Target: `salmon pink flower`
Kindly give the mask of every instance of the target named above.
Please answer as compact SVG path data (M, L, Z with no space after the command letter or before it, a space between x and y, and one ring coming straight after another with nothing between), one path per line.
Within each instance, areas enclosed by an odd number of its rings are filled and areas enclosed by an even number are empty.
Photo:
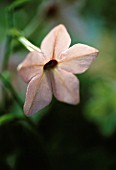
M18 66L18 71L22 78L28 85L26 94L26 98L24 106L24 113L29 116L37 112L46 106L51 102L52 98L52 93L59 101L74 105L79 103L79 81L74 74L79 74L85 72L89 67L92 62L98 54L98 50L94 48L87 45L81 44L76 44L69 48L71 41L70 37L66 29L63 25L58 25L45 37L41 44L41 48L40 49L36 47L35 50L31 50L31 51L27 56L25 60Z

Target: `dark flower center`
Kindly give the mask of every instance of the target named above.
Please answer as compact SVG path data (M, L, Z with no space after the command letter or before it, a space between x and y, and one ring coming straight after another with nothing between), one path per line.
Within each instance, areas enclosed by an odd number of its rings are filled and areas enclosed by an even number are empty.
M50 60L49 62L44 65L44 70L50 69L55 67L58 63L56 60Z

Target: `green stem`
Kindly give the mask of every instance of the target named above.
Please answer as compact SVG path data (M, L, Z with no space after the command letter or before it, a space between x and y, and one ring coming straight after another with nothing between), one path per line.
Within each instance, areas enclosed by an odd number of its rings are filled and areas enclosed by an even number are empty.
M24 103L19 96L9 81L0 73L0 78L2 81L2 82L4 85L10 92L17 103L22 110ZM24 118L30 125L36 132L37 130L36 125L27 117L25 116Z
M28 37L29 37L36 31L38 27L40 27L44 24L45 18L45 13L44 15L45 8L45 4L44 0L40 2L38 8L37 7L37 12L33 17L31 21L30 20L29 24L27 24L25 28L23 30L24 34ZM38 21L39 18L39 23Z
M7 70L10 56L11 52L11 46L12 36L7 34L5 47L3 59L2 66L2 70L3 72ZM9 11L8 8L6 12L7 26L7 30L11 29L12 28L14 24L13 17L13 10ZM2 90L2 98L3 96L2 105L4 107L6 107L7 99L7 94L5 90L3 88Z
M5 71L3 70L7 70L9 59L11 51L11 46L12 36L8 34L7 33L5 48L5 50L3 58L2 70ZM13 10L9 11L8 8L6 13L7 23L7 28L8 30L12 28L14 24L13 17Z
M3 71L7 70L8 66L9 59L11 51L11 47L10 47L12 39L12 37L11 36L7 36L5 47L5 52L3 57L2 70Z
M13 97L18 104L22 109L23 106L23 102L20 98L17 93L14 89L10 82L4 77L2 73L0 73L0 78L2 81L2 82L6 88L10 91Z
M36 51L41 52L40 49L27 40L25 37L21 36L19 38L18 36L18 41L24 45L29 51Z
M30 0L24 0L17 2L18 1L11 3L11 5L6 9L6 13L7 29L8 31L12 29L13 27L14 29L14 10L19 7L26 3L30 2ZM3 70L7 70L8 65L11 51L11 42L13 38L13 36L9 34L7 34L5 48L5 52L3 58L2 70L5 71Z
M13 28L9 30L9 35L13 37L14 38L15 38L23 45L30 51L36 51L41 52L41 50L37 47L34 45L22 35L23 34L16 29L17 28Z

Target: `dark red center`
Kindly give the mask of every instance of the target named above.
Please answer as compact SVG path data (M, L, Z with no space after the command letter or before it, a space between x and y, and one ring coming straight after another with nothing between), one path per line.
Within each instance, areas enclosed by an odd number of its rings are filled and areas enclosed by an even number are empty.
M50 60L49 62L44 65L44 70L50 69L55 67L58 63L56 60Z

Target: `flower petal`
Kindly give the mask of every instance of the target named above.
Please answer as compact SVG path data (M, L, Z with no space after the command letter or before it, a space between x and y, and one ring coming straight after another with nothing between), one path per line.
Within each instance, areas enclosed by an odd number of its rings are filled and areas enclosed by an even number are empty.
M61 69L54 69L54 71L51 71L51 76L53 91L55 97L60 101L65 102L71 104L75 104L79 103L79 82L77 78L71 73L65 71Z
M47 59L51 60L49 59L57 59L55 60L59 59L59 57L62 51L67 50L70 45L71 41L70 37L65 27L66 26L60 25L58 26L57 26L52 30L48 34L44 39L42 42L41 47L42 52L44 53L47 58Z
M17 69L18 69L19 73L24 81L27 83L36 75L42 73L44 64L45 64L45 59L42 53L35 51L31 52L27 55L27 56L25 60L19 65Z
M28 85L27 89L26 98L24 106L24 111L25 115L29 116L32 115L40 110L46 106L51 102L52 96L52 92L51 88L50 79L48 79L48 77L47 73L44 73L42 74L38 76L38 75L33 78L32 79Z
M65 70L73 73L76 74L82 73L87 70L92 62L96 57L98 54L98 50L94 48L87 45L79 44L77 44L73 46L63 53L61 54L61 58L62 58L59 64L59 67Z

